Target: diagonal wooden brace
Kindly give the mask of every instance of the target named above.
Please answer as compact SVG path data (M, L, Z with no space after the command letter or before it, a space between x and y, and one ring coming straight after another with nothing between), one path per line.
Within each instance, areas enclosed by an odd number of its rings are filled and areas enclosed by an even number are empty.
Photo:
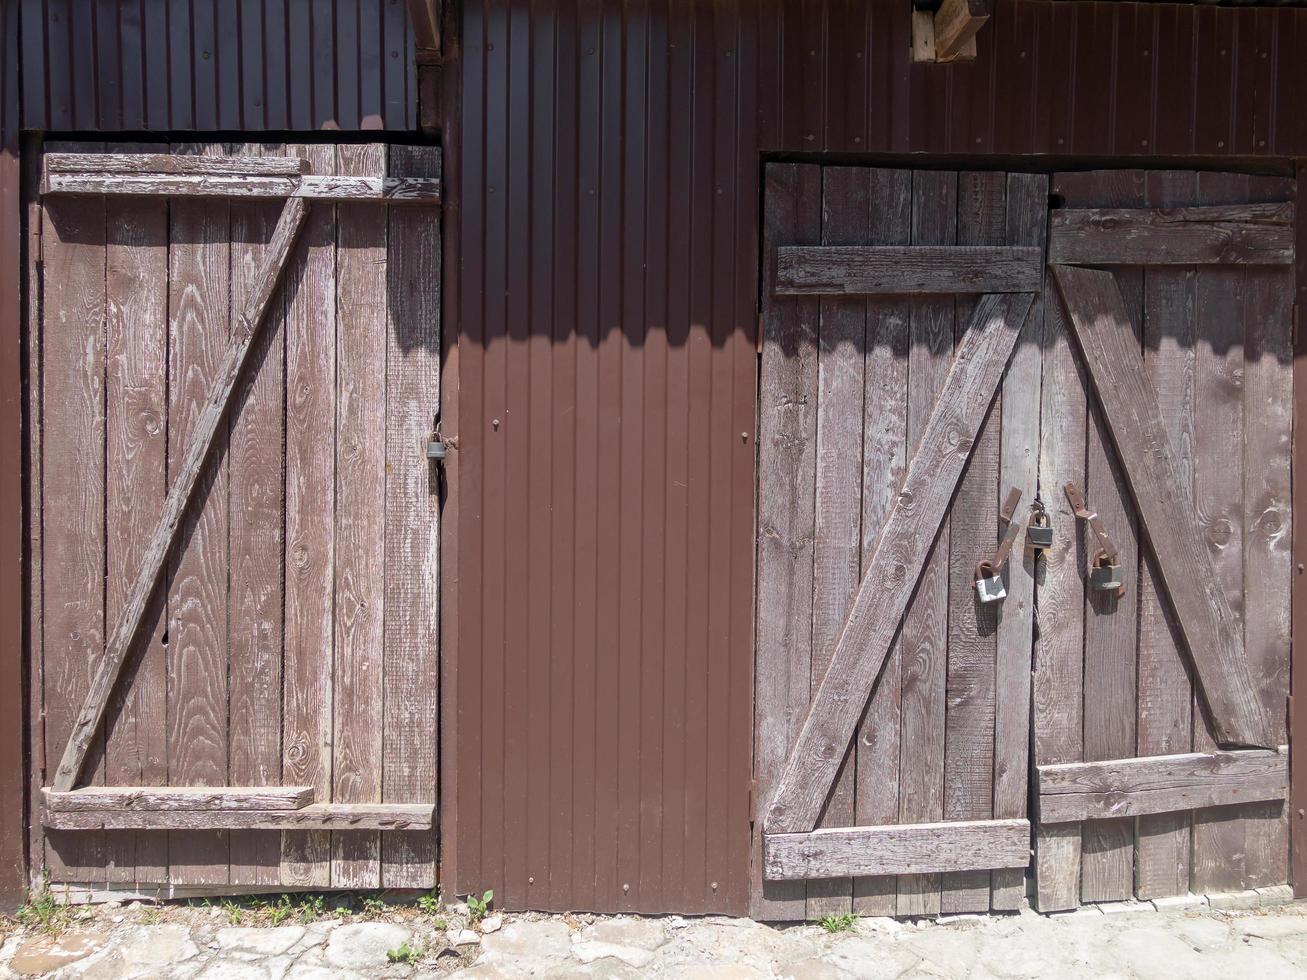
M944 519L986 413L995 396L1032 301L1031 293L985 294L977 303L970 323L930 417L902 487L887 518L826 671L781 774L764 819L766 833L807 833L815 826L925 564L923 560Z
M301 198L287 199L259 270L256 286L239 316L237 328L213 382L143 558L142 563L100 662L51 784L55 792L66 792L74 788L128 653L140 629L150 597L157 584L232 397L239 378L258 337L290 254L307 214L308 202Z
M1118 285L1111 273L1070 266L1052 267L1073 327L1073 331L1140 516L1155 554L1159 575L1175 611L1175 620L1183 634L1217 740L1224 747L1253 746L1273 748L1266 715L1253 684L1243 648L1242 633L1201 538L1192 504L1181 492L1186 483L1181 479L1155 394L1146 378L1142 355Z

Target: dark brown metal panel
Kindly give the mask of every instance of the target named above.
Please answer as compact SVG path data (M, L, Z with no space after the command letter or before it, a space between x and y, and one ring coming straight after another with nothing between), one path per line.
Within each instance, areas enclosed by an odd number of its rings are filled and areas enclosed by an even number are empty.
M11 0L21 8L23 95L22 126L30 129L100 131L196 130L232 131L413 129L416 121L415 46L405 4L383 0Z
M0 513L7 515L0 523L0 634L5 638L0 645L0 912L11 912L22 901L26 880L25 811L23 749L25 736L23 699L22 532L22 389L20 348L22 332L22 221L18 132L18 4L7 2L0 5Z

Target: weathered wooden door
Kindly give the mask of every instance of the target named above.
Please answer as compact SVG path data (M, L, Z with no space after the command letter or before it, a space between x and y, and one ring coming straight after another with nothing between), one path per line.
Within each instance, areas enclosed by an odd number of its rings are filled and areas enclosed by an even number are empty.
M873 914L922 914L1019 906L1029 846L1026 785L1032 579L1023 571L1011 571L1003 604L977 605L972 580L976 564L996 552L1003 498L1015 486L1029 503L1035 496L1039 377L1038 331L1048 179L1040 175L773 165L767 171L760 455L757 704L758 828L765 843L757 866L755 915L781 920L853 910Z
M46 146L41 192L30 201L31 635L33 868L47 867L52 881L96 889L162 886L173 893L266 887L429 887L434 883L437 713L437 470L424 453L439 398L439 150L377 145L80 145Z
M1288 879L1287 766L1283 752L1289 662L1291 362L1294 297L1294 181L1284 178L1176 171L1092 171L1054 175L1044 324L1040 480L1060 531L1038 590L1039 624L1034 673L1034 760L1037 765L1036 901L1043 911L1089 902L1219 892L1281 884ZM1068 480L1079 485L1120 551L1125 594L1085 588L1086 545L1061 489ZM1217 745L1261 745L1268 750L1220 754Z
M755 914L784 919L846 911L906 914L1017 908L1033 843L1038 907L1280 884L1286 879L1284 715L1288 665L1290 341L1294 228L1291 181L1224 174L1122 171L1056 175L1051 199L1043 176L773 164L767 174L759 515ZM1013 489L1051 514L1053 545L1009 561L1002 602L979 603L972 578L1005 533L999 507ZM1096 588L1091 573L1101 551L1118 565L1122 587ZM1028 772L1035 796L1039 811L1027 815Z

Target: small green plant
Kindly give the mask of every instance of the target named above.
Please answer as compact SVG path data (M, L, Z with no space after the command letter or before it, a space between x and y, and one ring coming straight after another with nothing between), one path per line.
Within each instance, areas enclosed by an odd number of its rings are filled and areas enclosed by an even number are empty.
M230 899L225 898L220 901L219 906L225 915L229 924L234 926L243 924L246 917L246 910L238 903Z
M297 918L302 923L307 924L326 915L325 898L321 895L306 895L301 897L297 910Z
M279 926L296 912L289 894L282 894L275 902L265 905L265 910L272 926Z
M420 948L411 947L406 941L396 948L388 950L386 954L389 962L399 964L412 964L420 960L422 953Z
M857 922L857 917L850 912L837 915L828 915L819 920L819 925L829 933L838 933L851 930Z
M431 891L418 897L416 904L419 910L423 913L429 916L435 916L440 914L442 907L441 898L438 889L432 889Z
M470 921L474 924L480 922L488 912L493 899L493 890L486 890L479 900L475 894L470 894L467 899Z
M57 899L49 886L48 875L42 881L40 889L33 893L29 892L26 903L19 908L17 914L18 921L23 925L34 929L38 929L55 938L68 926L71 916L69 907Z
M162 919L162 907L158 905L152 905L146 909L143 919L144 923L148 925L156 925L160 923Z
M380 898L372 895L364 895L361 900L363 911L365 915L379 915L384 913L387 909L387 903Z

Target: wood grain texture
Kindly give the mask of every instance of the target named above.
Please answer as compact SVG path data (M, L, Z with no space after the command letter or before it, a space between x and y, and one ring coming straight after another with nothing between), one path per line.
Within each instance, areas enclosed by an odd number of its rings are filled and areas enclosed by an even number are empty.
M162 201L106 200L106 341L106 619L111 622L119 618L166 492L168 206ZM165 622L162 591L156 588L149 603L141 633L123 671L124 679L107 705L106 782L119 785L159 785L167 781ZM163 834L143 832L111 836L106 872L111 881L165 880L167 872L167 840ZM112 145L108 148L116 154L123 147Z
M334 643L333 611L334 537L336 507L334 454L323 451L323 431L334 432L336 413L335 394L337 374L335 256L336 250L335 205L317 205L306 218L299 246L289 260L284 304L286 321L285 596L285 639L282 702L283 718L282 777L287 783L312 785L320 801L332 799L331 764ZM282 835L281 875L287 886L326 887L330 884L330 835L324 832L287 832ZM335 169L335 148L329 145L311 144L290 147L319 173Z
M1245 569L1244 608L1244 646L1253 680L1268 718L1273 739L1286 742L1286 697L1290 681L1292 557L1291 548L1292 509L1291 487L1293 412L1292 341L1295 310L1292 269L1250 268L1244 271L1247 308L1244 343L1244 437L1243 536ZM1247 807L1245 846L1248 887L1268 887L1289 881L1289 806L1273 802ZM1295 193L1292 181L1261 177L1249 189L1253 199L1278 198Z
M1043 259L1042 250L1030 247L941 245L915 242L910 246L787 246L777 248L776 293L783 295L818 294L919 293L927 294L1033 292L1039 287Z
M221 786L228 784L228 673L227 572L228 566L227 435L222 411L236 382L235 372L223 373L224 354L231 341L229 207L212 201L176 201L170 208L169 281L169 496L123 614L112 640L109 654L119 662L136 631L135 624L165 556L168 560L168 685L170 700L167 732L170 783ZM223 884L229 881L229 842L225 832L203 829L169 833L169 879L184 884ZM177 145L176 152L212 155L222 152L216 145ZM61 765L60 778L75 775L76 765ZM107 695L117 670L102 687ZM70 789L56 777L55 789Z
M222 833L225 837L228 831L279 831L301 833L308 831L329 831L333 833L357 833L374 839L379 831L415 832L434 828L434 803L400 804L334 804L312 804L296 810L230 810L226 811L146 810L105 811L101 810L47 812L46 827L84 832L90 830L111 830L166 829L177 835Z
M874 297L866 300L866 340L864 374L862 489L860 568L868 565L907 470L907 418L910 346L910 300L900 297ZM856 749L855 824L860 825L888 825L898 820L899 804L901 648L898 638L894 639L858 731ZM870 171L870 241L874 244L906 244L911 236L912 172L907 170L874 169ZM866 915L894 915L897 908L897 880L892 875L854 879L854 911Z
M1130 207L1076 208L1055 209L1050 214L1049 262L1056 264L1165 265L1225 264L1289 266L1294 260L1294 204L1274 203L1201 207L1149 208ZM1143 173L1132 172L1142 184Z
M1144 284L1143 348L1147 378L1156 395L1164 427L1174 451L1177 474L1183 482L1182 495L1191 501L1195 415L1194 389L1196 270L1191 267L1146 269ZM1166 755L1187 752L1192 748L1193 689L1182 636L1168 600L1160 589L1151 545L1144 534L1141 539L1139 574L1139 615L1137 709L1137 752L1139 756ZM1183 811L1139 817L1136 825L1135 894L1140 899L1186 894L1189 890L1192 814ZM1149 205L1167 208L1196 200L1196 175L1187 172L1164 171L1147 174L1145 188Z
M1056 532L1053 547L1044 551L1036 568L1037 606L1032 693L1033 752L1036 765L1083 760L1083 650L1085 607L1082 577L1086 562L1081 535L1075 533L1076 519L1059 488L1070 480L1083 487L1086 448L1087 384L1063 309L1051 280L1046 282L1044 304L1039 473L1041 492ZM1035 834L1035 908L1043 912L1077 907L1080 897L1081 834L1078 825L1037 826Z
M770 879L817 879L848 875L931 874L1025 867L1030 859L1030 823L1025 820L958 821L818 830L805 834L766 835L765 842L765 875Z
M1141 358L1130 339L1133 332L1117 286L1109 274L1059 265L1054 272L1097 391L1140 512L1157 553L1159 569L1186 635L1204 697L1211 710L1217 739L1222 743L1257 746L1269 741L1267 724L1249 676L1236 617L1177 488L1181 486L1153 392L1145 385ZM1234 529L1224 520L1220 525L1223 545Z
M257 149L244 148L235 156L200 156L160 153L133 152L127 148L111 145L104 154L47 152L43 157L43 174L75 173L122 174L167 174L265 176L297 176L308 171L308 163L304 159L261 154Z
M918 583L905 584L905 599L917 588L903 616L900 637L900 749L898 822L907 824L935 821L943 818L949 566L949 528L945 522L936 536L933 528L911 560L925 563ZM910 311L911 335L908 369L907 429L909 474L922 447L932 414L941 405L955 346L955 299L951 296L913 298ZM947 171L932 173L918 171L913 174L911 232L912 248L956 247L957 209L957 174ZM897 913L901 915L933 914L939 911L939 878L932 875L901 878L898 883ZM976 406L970 424L974 429L982 423L984 410Z
M860 530L866 311L861 300L827 297L821 300L818 332L817 425L813 590L811 691L815 693L859 584L861 537ZM822 171L822 244L828 246L866 242L870 186L865 168L825 167ZM854 823L855 796L854 747L849 746L817 827L848 827ZM846 877L809 882L806 918L814 920L851 911L852 882Z
M169 303L170 359L174 361L181 339L173 336L179 328L187 330L194 346L213 342L202 328L208 316L221 315L224 354L214 351L205 357L214 362L192 369L188 363L170 363L170 420L175 412L188 413L183 430L195 438L180 443L173 438L178 427L169 425L169 492L143 558L62 757L53 783L61 792L71 788L78 778L88 745L104 713L109 696L178 536L195 532L193 521L183 527L193 495L205 496L213 488L201 478L212 453L215 472L223 467L216 449L226 445L220 434L227 406L279 278L287 254L302 221L305 206L295 201L286 206L255 291L239 318L241 333L233 343L225 343L229 271L227 262L219 260L230 251L225 207L216 212L192 202L178 202L170 214ZM175 398L184 381L189 401L179 404ZM205 305L211 299L222 306L213 313Z
M249 787L119 786L105 785L60 792L45 788L42 794L45 806L50 813L88 810L253 810L298 809L313 802L314 794L312 787Z
M1021 546L1006 574L1007 597L997 612L996 653L993 816L1004 820L1027 816L1027 787L1030 758L1030 708L1036 571L1039 564L1033 553ZM1038 476L1042 355L1043 293L1037 294L1024 324L1002 388L1001 440L999 486L1020 489L1023 503L1033 503L1039 490ZM1007 241L1016 244L1042 246L1046 233L1048 178L1042 175L1012 174L1007 177ZM998 869L991 874L991 907L997 910L1019 909L1026 896L1024 869ZM1016 512L1028 523L1028 513L1024 506Z
M332 800L339 803L372 803L381 801L384 700L383 656L385 604L386 438L386 387L387 325L385 305L378 299L386 295L387 235L384 209L358 204L337 207L336 308L337 385L336 396L335 651ZM332 885L340 887L372 888L380 885L380 840L375 834L334 835L332 841ZM378 144L337 146L338 170L347 175L379 175L385 171L385 147Z
M1083 756L1086 761L1127 757L1135 754L1138 547L1137 521L1128 488L1123 480L1098 397L1090 397L1087 431L1084 493L1110 534L1123 570L1126 587L1125 595L1088 588L1086 592L1084 638L1084 717ZM1134 822L1129 820L1101 821L1082 828L1081 901L1088 902L1128 900L1133 895ZM1132 206L1144 204L1144 179L1137 171L1097 172L1062 179L1063 195L1109 205ZM1130 318L1126 325L1135 350L1140 350L1143 309L1143 271L1135 267L1113 271ZM1082 521L1075 531L1085 535L1090 563L1097 551L1097 540Z
M975 564L993 555L1002 531L997 513L1007 488L999 486L1001 393L985 414L949 514L948 627L944 745L943 817L947 820L984 820L993 816L996 637L1000 603L977 603L974 588ZM1006 174L996 171L959 173L957 231L959 246L996 244L1006 241ZM944 913L988 911L990 883L988 869L945 875L941 882L940 910ZM956 299L954 345L962 344L974 303L968 296Z
M1106 820L1266 800L1282 800L1288 793L1288 746L1275 750L1238 750L1230 752L1194 753L1045 766L1038 767L1039 821L1053 823L1082 820Z
M245 369L234 390L228 419L229 523L228 612L230 685L228 715L230 738L228 779L235 785L269 786L281 783L281 703L284 626L283 566L285 365L284 303L279 295L271 301ZM237 201L230 205L232 335L238 335L240 313L260 284L260 271L282 207L281 203ZM243 830L230 835L231 880L235 884L277 884L280 880L280 839L274 834ZM281 152L278 146L247 145L233 148L252 159L264 159L258 154ZM300 159L267 157L278 166L300 167Z
M434 721L439 715L437 682L439 663L439 468L421 448L433 430L440 407L440 229L437 211L391 211L388 216L386 399L386 463L384 676L386 691L384 711L385 755L382 800L404 803L435 799L437 789L437 742ZM435 884L435 837L428 833L389 834L382 838L382 884L386 887L432 888ZM440 154L438 149L395 146L390 148L389 172L410 176L439 176Z
M813 298L778 296L764 288L762 361L759 416L759 443L757 655L760 667L755 676L755 751L758 781L752 914L771 921L804 919L805 887L802 883L768 882L762 876L762 829L766 805L798 734L810 697L813 538L814 534L817 406L810 395L816 389L818 368L817 335L818 301ZM773 257L776 242L820 241L821 169L815 165L767 164L765 254ZM768 282L775 271L768 263Z
M962 57L976 57L975 37L992 15L994 5L993 0L943 0L933 15L934 50L935 60L946 62Z
M93 686L95 674L104 662L105 432L104 348L105 294L105 213L103 202L67 201L46 201L43 216L42 308L43 312L41 509L44 676L44 725L50 765L77 729L78 708ZM73 835L47 834L44 862L55 880L105 881L105 843L102 835ZM91 761L89 782L103 782L98 749ZM86 732L85 747L89 753L98 731L99 716Z
M827 671L767 812L771 832L802 832L813 827L887 651L910 592L922 574L918 557L938 532L953 490L973 446L979 419L993 398L1030 302L1029 297L991 296L978 303L971 328L957 354L940 398L927 424L898 500L890 514Z

